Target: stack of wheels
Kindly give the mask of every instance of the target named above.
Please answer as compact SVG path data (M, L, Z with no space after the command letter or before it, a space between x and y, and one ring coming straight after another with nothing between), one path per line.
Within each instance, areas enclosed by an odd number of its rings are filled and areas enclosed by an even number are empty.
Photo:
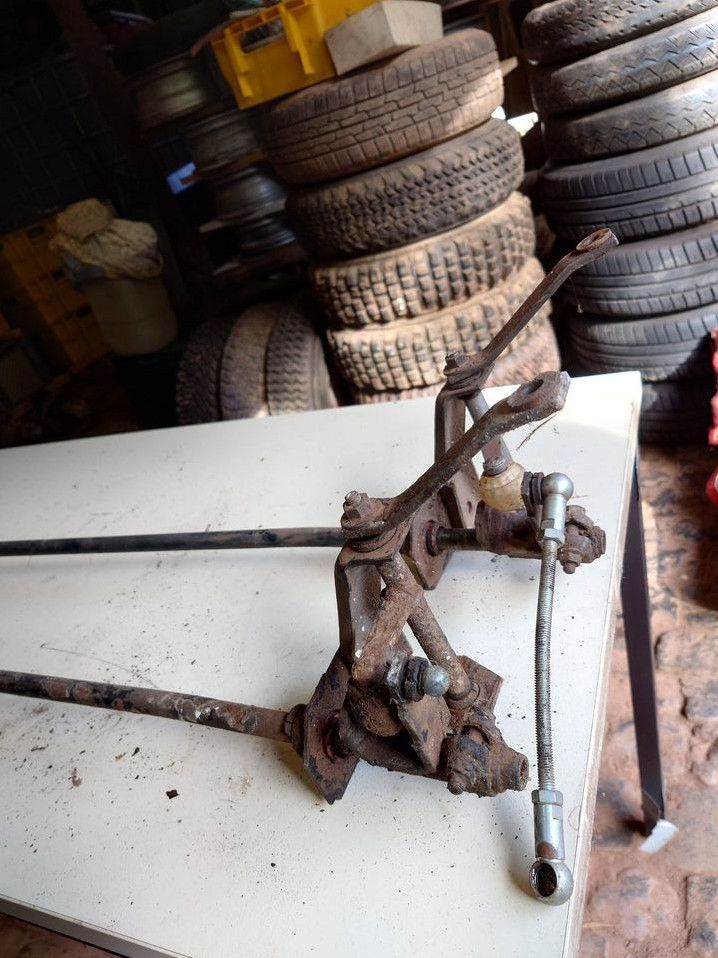
M265 109L261 136L266 156L290 187L287 211L296 234L312 258L311 277L325 316L329 346L357 401L368 402L430 394L441 389L446 351L461 348L471 352L486 344L544 275L534 255L535 233L529 202L516 191L524 176L520 137L510 125L490 117L503 100L503 83L496 49L491 35L472 28L416 48L362 71L310 87ZM494 382L514 382L560 364L557 347L546 306L497 364Z
M207 183L214 215L212 220L199 228L204 235L230 230L237 253L243 257L260 256L297 240L286 222L284 212L286 191L269 165L263 161L257 136L257 110L240 110L233 106L226 110L203 119L184 132L195 167L196 175Z
M211 319L199 326L186 345L179 366L176 389L176 406L178 423L185 425L232 419L250 418L335 407L337 402L324 354L322 338L313 325L306 295L285 302L260 304L250 307L235 319Z
M246 257L263 255L294 242L295 238L284 218L285 191L268 165L263 162L256 134L256 110L240 111L232 100L230 90L219 76L210 51L205 50L198 56L191 55L190 49L195 42L226 20L227 7L223 0L204 0L192 6L162 17L121 44L115 52L115 63L131 84L139 123L160 153L168 138L182 136L195 167L195 176L207 182L214 216L199 231L205 235L225 231L213 244L220 249L232 248L235 254Z
M596 373L639 368L645 380L640 435L647 442L700 441L705 439L711 391L709 334L718 324L718 0L555 0L533 10L523 22L523 44L529 60L533 99L543 122L544 144L550 160L542 175L541 200L550 226L560 238L572 243L601 226L611 227L621 242L609 255L575 274L566 288L568 338L577 371Z

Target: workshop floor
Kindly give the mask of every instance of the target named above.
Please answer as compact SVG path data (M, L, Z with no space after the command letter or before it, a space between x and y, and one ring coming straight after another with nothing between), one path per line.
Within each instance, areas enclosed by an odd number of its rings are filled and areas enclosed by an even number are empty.
M581 958L700 958L718 955L718 510L708 504L702 490L716 459L706 449L643 449L641 479L657 667L656 675L668 817L681 830L662 852L651 857L638 851L642 838L626 825L640 818L640 798L635 763L635 745L625 652L620 621L617 629L599 785Z
M718 624L718 510L708 505L702 492L714 459L707 450L645 448L641 469L654 631L657 648L657 680L669 817L681 831L659 855L647 856L638 851L641 840L634 827L640 813L631 706L621 626L618 622L596 813L589 883L580 958L701 958L718 955ZM0 954L5 958L100 958L108 953L0 915Z

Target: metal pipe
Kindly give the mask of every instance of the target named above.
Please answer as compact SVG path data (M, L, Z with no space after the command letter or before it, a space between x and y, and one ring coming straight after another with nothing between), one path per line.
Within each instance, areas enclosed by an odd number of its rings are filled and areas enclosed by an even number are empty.
M292 744L291 725L298 711L286 712L178 692L92 682L60 677L11 671L0 671L0 692L15 695L77 704L178 720L230 731L259 736L281 742Z
M406 621L431 663L445 669L450 679L448 696L456 706L472 692L471 682L463 666L428 605L423 591L416 581L403 557L399 554L389 561L380 565L379 570L388 588L413 596L414 607L407 617Z
M79 554L210 550L303 547L342 547L345 541L341 528L308 527L301 528L267 529L126 535L45 539L15 540L0 542L0 557Z
M429 606L422 591L415 609L408 617L407 623L424 651L431 662L444 668L449 675L450 681L447 698L451 700L453 707L458 707L464 703L472 693L472 684L464 668Z
M573 484L566 475L553 473L543 478L541 486L542 507L539 535L541 546L541 563L535 637L535 699L537 754L539 788L533 791L535 860L531 867L529 879L534 896L547 904L560 905L567 901L573 891L573 878L565 859L562 793L556 789L552 739L550 689L550 643L558 547L565 542L565 529L568 501L573 494Z
M485 551L500 555L525 558L541 558L541 549L536 540L536 529L531 520L525 513L506 513L486 507L482 502L477 506L476 524L473 529L439 527L431 532L432 548L441 552L449 550L458 550Z
M505 460L507 465L512 461L512 457L502 436L498 436L490 441L481 451L485 462L495 458L500 458ZM484 414L488 411L489 407L483 392L480 390L465 399L465 404L473 422L478 422Z
M555 779L552 739L550 694L550 642L557 556L559 542L552 539L545 539L542 544L542 549L535 640L535 699L537 754L539 788L555 789Z
M440 527L435 530L434 537L437 549L440 553L446 551L452 550L473 551L479 551L475 528L450 528Z

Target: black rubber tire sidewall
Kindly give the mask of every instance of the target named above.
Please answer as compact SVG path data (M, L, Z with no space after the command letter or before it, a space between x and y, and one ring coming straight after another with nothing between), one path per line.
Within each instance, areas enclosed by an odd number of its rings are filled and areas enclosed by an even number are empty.
M523 48L528 58L538 63L552 63L577 59L645 34L718 5L718 0L626 0L554 0L532 10L524 20L522 27Z
M197 328L188 341L180 359L177 375L176 390L176 404L177 420L180 425L197 424L221 420L219 392L220 367L224 348L234 320L225 318L218 318L206 321Z
M503 83L494 41L490 34L471 28L413 48L391 59L352 74L312 86L266 107L262 125L262 142L267 156L280 176L291 184L322 182L349 176L418 152L456 136L485 122L503 100Z
M427 237L466 222L499 204L519 185L523 176L523 159L519 134L504 121L490 120L476 130L418 154L331 184L290 193L287 204L287 215L302 245L316 258L329 260L395 248Z

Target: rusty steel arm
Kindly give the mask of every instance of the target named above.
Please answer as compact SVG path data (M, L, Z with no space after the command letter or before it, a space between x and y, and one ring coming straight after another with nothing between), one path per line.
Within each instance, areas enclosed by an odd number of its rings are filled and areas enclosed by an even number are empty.
M412 517L422 504L439 490L491 440L530 422L546 418L563 407L570 381L566 372L548 372L524 385L486 411L430 468L404 491L390 501L382 518L362 525L361 536L382 534L394 529L402 522Z
M576 247L560 259L486 346L478 352L464 357L458 369L447 369L448 387L452 388L467 379L480 379L486 376L495 362L501 354L573 272L602 257L613 247L618 245L618 239L610 229L604 228L596 231L579 242Z
M172 719L266 738L292 745L292 726L302 707L286 712L178 692L77 680L68 678L12 671L0 671L0 693L64 702Z

